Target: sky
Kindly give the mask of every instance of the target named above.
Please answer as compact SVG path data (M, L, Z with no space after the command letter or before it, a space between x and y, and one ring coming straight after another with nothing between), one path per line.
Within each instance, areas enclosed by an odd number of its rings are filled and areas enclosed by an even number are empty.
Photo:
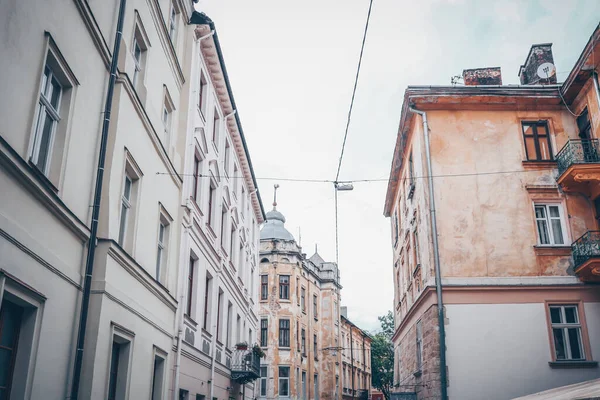
M274 183L281 185L277 194L278 210L285 214L287 228L301 244L306 255L311 257L317 245L319 254L327 261L336 260L334 192L332 183L289 182L284 179L335 179L353 86L369 0L200 0L195 9L206 13L215 23L266 213L272 208ZM464 68L501 66L503 84L517 84L519 68L533 43L553 43L553 52L559 83L565 79L600 20L600 0L374 0L356 96L339 180L388 179L404 91L408 85L448 85L452 76L461 75ZM393 308L393 271L390 221L382 215L388 182L354 183L354 190L338 194L339 260L342 287L342 305L347 306L349 319L365 330L376 331L379 327L378 317Z

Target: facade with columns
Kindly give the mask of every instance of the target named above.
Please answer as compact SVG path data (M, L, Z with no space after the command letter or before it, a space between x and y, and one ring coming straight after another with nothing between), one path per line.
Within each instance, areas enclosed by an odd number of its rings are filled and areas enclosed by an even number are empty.
M285 217L277 210L275 201L273 210L267 213L266 221L260 233L259 342L266 355L260 367L260 380L257 394L258 398L275 399L279 398L302 399L341 399L341 354L338 349L340 333L340 294L341 288L339 271L336 263L324 261L317 252L308 259L292 235L285 227Z

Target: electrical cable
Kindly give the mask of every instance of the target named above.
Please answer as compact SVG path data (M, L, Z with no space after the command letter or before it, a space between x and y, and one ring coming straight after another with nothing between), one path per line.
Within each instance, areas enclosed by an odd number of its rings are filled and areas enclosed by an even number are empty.
M371 12L372 8L373 0L370 0L363 37L361 47L358 64L350 105L348 114L344 136L335 180L336 181L339 179L340 171L345 148L352 111L357 87L359 76L367 34Z

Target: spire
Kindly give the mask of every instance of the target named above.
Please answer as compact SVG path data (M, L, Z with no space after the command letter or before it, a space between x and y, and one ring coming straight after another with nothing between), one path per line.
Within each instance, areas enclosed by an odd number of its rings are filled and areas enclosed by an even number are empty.
M274 195L273 206L273 210L276 210L277 202L276 200L277 190L279 188L279 184L275 184L274 187Z

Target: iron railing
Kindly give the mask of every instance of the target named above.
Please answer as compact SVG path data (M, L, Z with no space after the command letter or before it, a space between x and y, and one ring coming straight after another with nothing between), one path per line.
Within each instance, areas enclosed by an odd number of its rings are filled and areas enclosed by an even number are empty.
M556 159L558 168L559 176L563 174L569 167L575 164L600 163L600 144L598 139L580 139L576 140L569 140L556 156Z
M578 239L572 244L572 252L574 263L576 268L592 258L600 257L600 231L588 231L582 236Z
M244 350L234 350L231 362L231 379L242 384L250 382L259 378L260 374L260 355L251 348Z

